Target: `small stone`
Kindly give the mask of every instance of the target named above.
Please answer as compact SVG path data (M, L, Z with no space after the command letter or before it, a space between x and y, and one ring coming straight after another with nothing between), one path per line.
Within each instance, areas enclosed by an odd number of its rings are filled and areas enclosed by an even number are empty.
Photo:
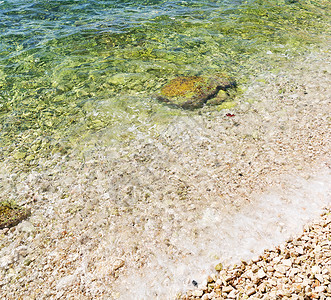
M284 296L289 298L289 296L290 298L292 294L289 290L285 289L283 292L283 294Z
M326 269L328 268L323 268L322 270L322 274L325 275L329 274L331 270Z
M61 299L62 295L63 297L64 291L65 290L62 290L60 291L56 294L55 299Z
M276 299L276 291L271 291L268 296L271 298L269 299Z
M273 260L273 261L276 265L279 261L280 263L281 257L280 256L276 256Z
M258 287L258 290L263 293L264 291L265 293L266 287L267 286L265 282L261 283Z
M257 274L258 278L262 279L267 276L263 269L259 269L258 273Z
M27 160L28 162L33 160L34 158L35 160L35 156L33 155L29 155L25 158L26 162Z
M18 225L17 229L21 232L30 233L34 232L35 230L35 228L31 222L27 221L22 221L22 223Z
M6 255L0 258L0 269L8 269L9 265L11 265L14 261L14 256L12 255Z
M311 290L310 286L311 284L311 280L310 280L306 278L305 278L302 283L303 286L310 289Z
M222 292L227 293L229 293L234 289L230 286L226 286L222 288Z
M222 285L222 280L221 279L217 279L216 283L215 284L216 287L218 287Z
M317 280L321 283L323 283L324 280L322 275L320 274L316 274L314 275Z
M4 229L0 230L1 234L6 234L9 230L9 228L2 228Z
M304 252L303 247L297 247L294 249L298 254L302 255Z
M321 271L320 267L316 265L314 265L314 267L313 265L311 269L312 273L317 274L315 273L320 273Z
M56 286L56 289L59 291L64 289L69 286L73 284L76 279L76 276L74 275L69 275L64 277L59 280Z
M121 85L125 83L128 79L126 78L128 77L127 74L123 73L119 73L112 76L113 77L108 78L108 82L115 85Z
M286 268L287 270L286 266L282 265L276 265L275 268L276 271L280 273L285 274L286 272Z
M201 299L202 300L209 300L209 294L204 294Z
M252 279L253 275L254 277L252 270L248 270L244 273L243 277L244 276L245 278Z
M252 288L250 289L245 293L249 296L253 295L256 291L254 288Z
M204 292L202 290L198 289L199 290L196 290L192 292L192 296L199 297L201 297L202 296Z
M252 272L255 273L259 270L259 267L257 265L253 265L251 269Z
M326 286L322 285L320 286L315 287L314 292L318 293L322 293L326 290Z
M223 268L223 267L222 263L218 263L215 267L216 272L217 271L221 271Z
M277 271L274 273L274 275L277 279L278 278L284 277L284 274Z
M206 291L208 286L207 280L203 280L201 284L199 284L199 288L204 291Z
M216 274L212 273L210 276L214 282L216 281L218 277L217 276Z
M283 265L290 267L292 266L292 262L291 259L285 259L282 261Z
M26 153L24 152L16 152L13 154L13 158L18 159L24 159L26 157Z
M34 260L29 259L31 258L26 258L23 263L25 266L29 266L32 262Z
M296 275L300 270L297 268L292 268L289 272L288 276L292 278L292 276L293 278L295 274Z
M236 292L237 291L233 290L228 294L228 298L233 299L237 298L236 297Z

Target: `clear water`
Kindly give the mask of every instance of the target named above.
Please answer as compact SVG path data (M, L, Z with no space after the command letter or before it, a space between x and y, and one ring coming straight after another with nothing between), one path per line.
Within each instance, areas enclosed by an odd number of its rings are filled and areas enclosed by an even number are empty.
M248 76L256 74L267 63L272 65L272 59L266 53L284 52L284 56L298 54L308 45L316 42L318 34L326 29L330 4L326 1L283 1L279 0L261 1L256 0L184 1L118 1L68 0L56 1L16 0L4 1L0 2L0 141L1 157L9 156L32 164L35 158L59 151L63 153L95 132L102 130L107 131L109 140L124 140L134 136L136 129L147 130L157 122L167 122L172 116L184 113L156 102L153 96L165 82L178 75L208 74L223 71L227 72L243 82Z
M75 174L61 173L54 192L44 192L49 211L62 206L61 197L85 205L85 193L67 197L65 190L92 189L93 200L102 199L98 210L108 206L115 209L106 216L112 223L96 253L87 252L83 262L98 258L102 270L108 270L117 251L140 247L149 255L146 267L141 269L132 258L128 259L129 273L119 279L115 288L124 300L135 294L139 299L155 298L155 292L161 300L191 286L192 278L200 283L220 258L226 262L234 262L261 252L264 247L271 247L297 231L313 215L318 215L322 206L330 202L330 171L322 170L312 179L290 178L284 190L256 196L242 211L223 212L223 199L216 197L219 188L212 175L222 174L206 168L214 163L214 150L223 149L222 144L212 145L208 149L206 158L199 160L200 148L197 141L209 138L200 124L189 126L187 134L174 120L177 116L190 115L184 119L194 121L193 115L221 109L227 105L187 112L169 107L157 102L153 97L163 84L177 75L208 74L225 71L237 79L239 89L253 76L268 68L274 69L281 65L279 60L302 54L306 48L319 43L320 34L329 29L330 0L310 1L253 0L243 1L113 1L74 0L66 1L0 0L0 159L7 158L33 166L39 159L55 152L66 153L76 147L90 148L89 141L95 142L95 137L103 137L103 142L126 141L142 132L153 130L159 123L172 125L169 130L176 131L173 152L166 140L155 145L155 153L142 150L141 158L132 158L131 153L109 167L104 161L77 171L81 176L98 173L102 179L76 180ZM1 182L1 192L4 197L15 194L18 186L23 184L18 176L6 186ZM191 199L186 196L187 187L178 184L182 178L187 178L193 166ZM108 153L99 153L107 162L118 157L108 149ZM232 152L218 152L220 161L225 163ZM214 189L201 202L199 196L210 187ZM40 183L31 184L31 193L35 193ZM98 223L98 217L91 217L92 223ZM179 178L168 176L173 170Z

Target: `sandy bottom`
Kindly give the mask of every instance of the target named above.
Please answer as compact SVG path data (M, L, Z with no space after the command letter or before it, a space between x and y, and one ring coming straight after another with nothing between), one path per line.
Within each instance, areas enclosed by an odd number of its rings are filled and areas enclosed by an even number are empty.
M0 167L0 199L11 198L32 209L32 217L14 228L0 231L0 294L2 299L127 299L173 299L177 293L192 287L192 280L200 282L211 272L216 263L228 264L259 255L264 249L283 242L298 231L311 219L318 216L324 206L331 203L330 136L330 107L331 83L330 53L320 50L283 63L275 70L264 71L254 77L235 108L218 112L202 112L193 117L186 116L176 117L166 126L153 128L153 132L141 134L127 145L108 147L96 147L86 154L84 160L73 157L54 157L54 161L40 161L40 167L27 172L11 171L11 162L1 162Z

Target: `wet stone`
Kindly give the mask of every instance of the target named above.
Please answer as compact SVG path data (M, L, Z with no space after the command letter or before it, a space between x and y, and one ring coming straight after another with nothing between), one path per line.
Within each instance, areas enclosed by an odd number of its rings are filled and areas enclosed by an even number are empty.
M197 281L193 280L192 279L192 283L196 288L198 285Z
M0 229L4 228L8 228L16 225L22 221L23 220L30 216L30 210L8 201L3 201L1 202L0 203Z
M219 263L215 266L215 270L217 271L221 271L223 269L223 265L220 263Z
M229 97L227 91L227 90L236 86L235 82L227 76L222 74L217 74L211 77L197 76L184 76L176 77L164 86L156 97L160 101L185 109L192 109L201 108L204 104L217 105L222 103Z
M34 226L33 225L33 224L28 221L22 221L22 223L21 223L17 226L17 230L21 232L30 233L34 232L35 230Z
M203 291L201 290L196 290L192 292L192 295L196 297L201 297L203 295Z
M204 294L201 298L203 300L209 300L209 298L208 294Z

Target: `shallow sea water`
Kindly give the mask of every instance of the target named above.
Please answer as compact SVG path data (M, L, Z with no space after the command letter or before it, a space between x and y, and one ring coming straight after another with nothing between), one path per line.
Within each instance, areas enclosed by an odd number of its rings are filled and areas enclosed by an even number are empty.
M84 293L93 298L103 295L125 299L171 299L179 292L192 287L192 279L200 284L218 262L234 263L243 258L248 259L298 232L310 218L319 214L323 206L330 203L330 170L326 162L307 172L294 168L309 166L309 140L305 126L312 126L311 135L320 132L314 126L314 113L322 128L327 122L327 99L322 95L327 85L326 77L330 70L323 62L325 50L318 52L319 42L324 39L330 10L329 1L78 1L0 1L0 84L1 156L17 168L10 174L6 165L1 165L1 195L16 197L22 202L32 194L38 199L31 220L32 224L43 223L45 230L41 235L45 241L50 234L62 233L64 225L80 238L81 231L95 242L94 248L89 248L88 242L75 244L70 254L78 253L75 272ZM192 111L178 110L156 102L152 95L166 82L176 76L218 73L226 71L238 80L238 96L223 105ZM58 246L49 243L49 251L65 254L66 242L58 238ZM61 270L64 280L49 284L54 291L72 272L71 268ZM115 278L112 273L117 258L126 262ZM315 88L309 72L321 80L321 86ZM311 153L318 156L319 145L313 144ZM273 175L280 176L280 183L272 185ZM269 176L262 172L270 172L270 189L265 189ZM315 92L321 91L317 98L309 93L310 88ZM307 117L307 122L292 120L298 117ZM44 277L40 285L47 284L52 279ZM304 113L306 109L313 111L310 119ZM265 181L260 186L252 184L260 179ZM278 137L283 144L284 149L275 142ZM296 74L287 77L287 69ZM238 103L238 111L230 110ZM309 51L320 53L309 56ZM321 147L321 155L327 151Z
M322 213L322 208L331 204L330 194L331 190L330 179L331 179L330 170L326 168L317 170L318 175L307 180L294 175L287 177L287 185L283 190L275 189L251 198L251 204L245 206L238 211L227 211L223 209L201 206L201 217L189 221L185 226L191 226L201 235L195 239L188 234L191 229L182 229L172 241L177 247L177 251L187 255L177 255L175 260L171 255L166 255L162 250L153 248L153 256L143 268L134 271L117 284L118 294L114 293L119 299L126 299L131 296L135 299L174 299L176 294L180 291L194 290L193 281L199 285L203 285L208 275L217 273L213 267L220 262L225 266L238 264L242 260L257 259L265 249L273 249L276 245L282 247L285 241L300 233L304 225Z
M209 74L225 71L236 78L240 85L256 74L268 64L271 68L277 65L269 53L282 53L284 57L299 54L306 46L316 43L318 34L326 30L329 1L243 1L239 0L199 1L71 1L0 1L0 140L2 157L12 156L31 165L36 164L34 160L53 152L65 153L85 141L91 133L107 131L104 143L110 143L114 140L126 141L143 131L149 131L154 124L170 122L174 117L186 113L159 103L152 96L164 84L175 76ZM211 109L223 109L219 106Z

